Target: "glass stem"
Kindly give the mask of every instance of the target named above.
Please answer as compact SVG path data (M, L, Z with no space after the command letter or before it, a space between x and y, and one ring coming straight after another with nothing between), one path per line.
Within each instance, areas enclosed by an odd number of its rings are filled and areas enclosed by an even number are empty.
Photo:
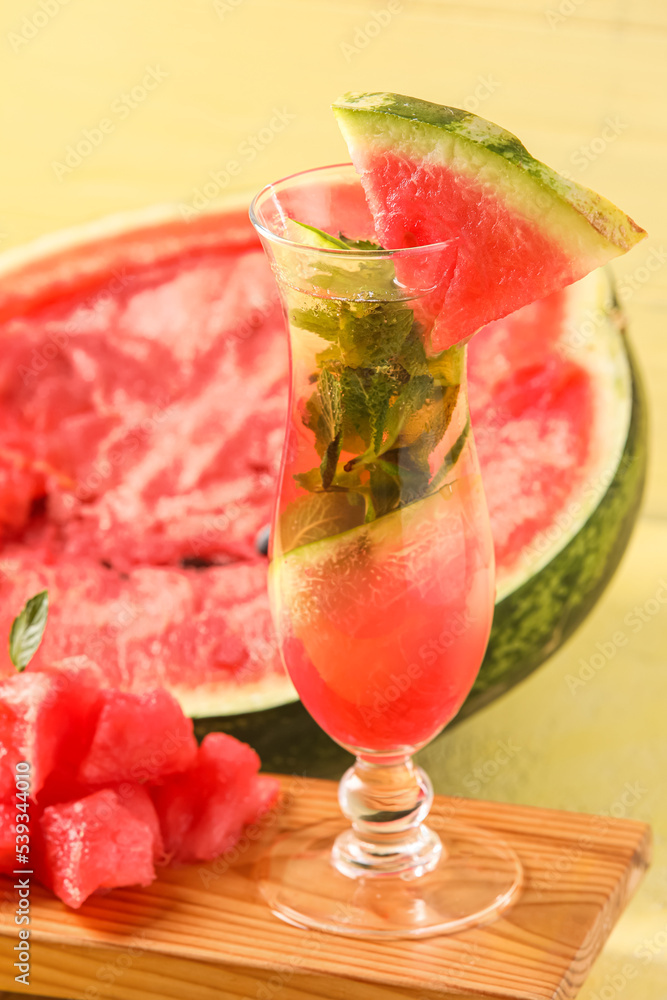
M373 759L357 758L355 765L348 770L339 784L339 800L342 810L352 827L337 838L333 852L333 863L343 874L353 877L399 875L405 878L418 877L434 868L442 855L442 846L439 836L423 824L433 801L432 784L423 769L415 766L410 756L382 758L374 755Z

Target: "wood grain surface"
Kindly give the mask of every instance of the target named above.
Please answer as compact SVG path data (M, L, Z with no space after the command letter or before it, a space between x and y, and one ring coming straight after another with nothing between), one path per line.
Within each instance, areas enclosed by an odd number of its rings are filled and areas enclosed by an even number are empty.
M344 147L327 107L343 90L391 90L473 110L515 132L535 156L612 199L648 230L650 239L614 263L634 345L649 394L653 455L643 513L622 566L597 608L568 644L529 680L473 718L447 732L426 751L423 761L438 791L594 813L608 813L650 821L657 833L654 864L579 993L581 1000L664 1000L667 995L667 825L665 707L667 700L667 604L654 613L655 595L667 575L667 256L667 3L655 0L404 0L387 27L363 44L362 33L374 9L388 8L388 0L90 0L62 3L55 16L42 17L38 0L4 0L0 14L3 155L0 159L0 249L10 248L57 229L114 212L166 202L188 203L232 159L241 160L242 170L220 193L255 191L270 179L345 156ZM92 986L103 996L143 997L142 987L112 964L112 984L98 980L102 959L69 963L81 975L68 988L62 970L43 973L40 988L81 999ZM114 131L67 176L59 180L51 165L104 116L113 117ZM168 74L157 88L123 118L110 108L138 83L150 65ZM294 117L251 159L238 150L269 123L276 107ZM624 639L593 677L572 691L571 681L620 630ZM195 996L194 989L174 971L163 979L176 997ZM497 765L499 744L513 747L509 763ZM214 981L199 992L209 1000L222 995ZM274 986L264 1000L287 1000ZM58 970L56 959L48 955L45 969ZM302 998L318 995L304 986ZM33 31L26 21L44 21Z
M106 997L130 1000L139 994L148 1000L170 1000L180 996L234 998L265 1000L279 992L282 1000L309 996L336 999L351 995L368 1000L393 997L478 997L535 1000L573 998L649 862L650 836L647 825L637 822L438 796L432 811L432 825L438 830L453 818L500 836L516 850L524 866L526 883L518 903L490 926L420 941L381 942L352 939L291 927L274 917L260 896L252 874L258 858L277 835L338 814L336 783L283 777L283 799L258 840L243 845L239 857L163 873L149 889L124 889L91 898L76 912L36 886L32 895L31 947L33 951L30 992L52 997ZM0 921L1 988L12 988L11 952L17 938L12 916L6 909Z

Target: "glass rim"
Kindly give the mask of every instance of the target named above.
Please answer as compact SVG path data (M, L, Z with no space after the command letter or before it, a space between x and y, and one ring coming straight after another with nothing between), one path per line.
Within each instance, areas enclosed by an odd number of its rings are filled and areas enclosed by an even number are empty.
M319 247L295 241L279 235L267 228L258 218L257 207L260 200L264 195L281 185L297 178L315 175L322 171L329 171L344 168L354 168L353 162L343 162L335 164L329 164L298 171L268 183L262 187L252 199L249 209L249 215L251 223L260 236L270 241L290 248L346 258L356 257L371 258L390 258L398 256L411 256L452 246L453 240L443 241L411 247L388 249L373 249L326 247ZM361 184L360 175L355 170L355 175Z

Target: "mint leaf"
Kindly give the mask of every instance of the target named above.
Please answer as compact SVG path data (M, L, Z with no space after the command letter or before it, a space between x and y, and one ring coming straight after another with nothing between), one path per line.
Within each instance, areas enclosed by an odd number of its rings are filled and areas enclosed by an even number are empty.
M340 231L337 237L325 231L313 226L299 221L291 217L287 222L287 235L295 238L299 242L319 248L329 248L370 251L383 249L379 244L364 240L353 240L346 237Z
M35 654L42 640L48 617L48 591L44 590L29 599L22 610L12 623L9 639L9 655L18 672L22 672Z
M297 327L315 333L324 339L335 343L339 343L343 310L346 304L338 300L315 299L316 305L309 309L292 308L289 312L289 321Z
M327 445L339 436L342 423L341 390L341 384L340 377L330 369L323 368L318 379L318 390L320 399L321 415L321 420L327 440Z
M431 454L443 437L450 423L458 398L460 385L447 385L443 387L433 384L432 393L421 408L413 412L404 423L396 441L401 446L410 446L413 453L424 458Z
M460 348L452 347L428 359L428 370L438 383L452 386L461 384L464 377L464 355Z
M414 322L412 327L401 346L400 351L396 359L405 369L410 376L425 375L430 374L429 361L426 355L421 328Z
M362 440L365 450L371 449L375 451L380 448L391 396L398 388L387 371L379 369L345 367L342 373L343 419L344 441L355 435Z
M276 542L281 551L288 552L303 545L346 531L363 523L365 512L365 505L362 498L353 493L337 492L320 492L312 495L301 496L285 507L280 516Z
M390 512L399 506L401 491L400 479L396 472L396 467L382 463L376 463L370 470L370 487L373 498L375 516L381 516Z
M333 482L341 449L341 432L339 431L334 438L327 446L324 452L320 468L323 489L327 491Z
M294 219L289 219L288 233L298 237L298 241L302 242L306 245L311 245L317 248L326 248L349 249L348 243L322 230ZM292 227L299 227L298 231ZM308 239L309 235L311 238L310 242ZM314 235L315 239L311 239ZM300 232L304 230L307 232Z
M431 492L429 485L431 475L428 455L420 455L411 448L397 448L385 453L385 457L377 462L385 471L393 475L398 485L398 500L397 507L412 503Z
M364 363L372 365L388 361L396 356L401 349L413 326L413 311L397 303L377 303L355 302L351 304L342 328L341 347L345 350L346 344L353 347L364 359Z
M386 425L387 439L387 447L393 447L411 416L422 408L433 391L433 381L429 375L419 375L412 378L404 385L389 412Z
M384 249L380 244L365 240L353 240L344 236L342 232L339 231L338 238L347 248L365 251L380 251Z
M433 477L430 484L430 491L435 491L441 486L445 477L454 466L458 460L465 444L471 427L469 416L465 426L452 446L446 455L439 469Z

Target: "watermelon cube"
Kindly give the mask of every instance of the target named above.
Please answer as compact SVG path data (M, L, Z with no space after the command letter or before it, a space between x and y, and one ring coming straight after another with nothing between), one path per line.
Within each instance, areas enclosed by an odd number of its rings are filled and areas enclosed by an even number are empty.
M47 869L46 880L57 896L71 907L78 908L95 890L130 885L149 885L154 879L154 834L149 825L123 805L118 794L110 789L103 789L80 800L46 807L41 818L41 828L44 839L44 861Z
M257 775L261 761L253 749L227 734L211 733L205 737L199 749L196 764L186 773L168 778L162 785L151 790L160 820L167 855L173 862L182 863L211 859L232 848L240 837L245 825L258 819L276 800L279 788L277 780Z
M30 763L30 795L35 799L57 763L61 768L81 757L90 738L99 706L99 689L87 672L56 672L52 674L34 671L14 675L0 682L0 747L6 752L0 756L0 798L5 800L14 794L16 762L23 761Z
M142 694L127 693L115 690L103 691L101 710L91 745L79 768L78 777L80 781L93 785L121 782L158 782L165 776L184 771L193 764L197 753L192 721L186 717L174 697L162 688Z
M135 784L124 782L119 784L106 786L116 793L123 807L147 825L151 831L153 839L153 856L156 863L163 862L165 854L164 845L159 819L153 802L145 786L140 784Z

